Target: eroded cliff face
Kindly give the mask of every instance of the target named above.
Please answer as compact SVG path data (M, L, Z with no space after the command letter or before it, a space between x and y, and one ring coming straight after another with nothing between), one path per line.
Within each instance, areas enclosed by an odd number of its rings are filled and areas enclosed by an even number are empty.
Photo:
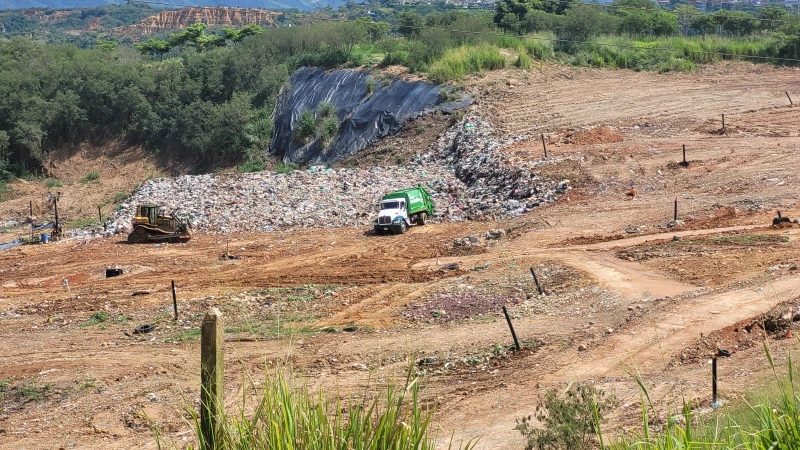
M112 34L130 36L136 38L145 37L166 30L178 30L199 22L205 23L208 27L226 27L239 28L252 24L277 28L278 26L275 19L283 13L257 9L229 8L219 7L194 7L179 10L163 11L157 15L148 17L137 24L115 28L111 30Z

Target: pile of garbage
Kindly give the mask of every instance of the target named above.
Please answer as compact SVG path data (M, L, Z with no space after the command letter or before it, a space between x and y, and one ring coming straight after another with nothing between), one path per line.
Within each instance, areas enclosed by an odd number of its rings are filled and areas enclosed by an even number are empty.
M106 229L108 234L129 232L131 219L137 204L152 203L163 206L165 211L188 219L194 229L220 232L288 230L317 227L367 226L372 224L380 198L388 192L419 185L425 186L432 196L435 207L433 221L456 221L517 216L534 207L553 201L569 188L567 181L554 181L541 178L534 171L542 162L510 165L500 149L521 138L499 140L493 136L490 124L478 116L468 116L445 133L427 153L419 156L405 166L377 167L369 169L312 167L284 174L269 172L238 174L186 175L175 178L160 178L147 181L109 218Z

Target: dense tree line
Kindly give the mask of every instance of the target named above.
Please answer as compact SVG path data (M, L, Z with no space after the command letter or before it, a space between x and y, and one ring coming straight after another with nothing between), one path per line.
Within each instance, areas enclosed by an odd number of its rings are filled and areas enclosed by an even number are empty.
M101 41L88 50L72 45L51 45L29 38L0 39L0 173L38 170L52 148L88 141L103 143L113 138L148 148L162 156L203 170L217 165L258 159L270 139L272 128L271 113L278 93L294 69L303 65L324 67L357 66L364 64L404 65L413 71L425 71L454 47L500 42L497 35L502 31L518 34L543 31L553 33L559 51L592 57L581 43L601 35L659 36L724 34L736 36L770 35L770 55L797 59L800 48L800 20L778 8L761 8L756 18L746 12L722 10L708 14L679 3L669 12L649 0L617 0L606 6L570 0L500 0L494 10L462 11L440 2L413 7L399 6L391 15L384 3L360 4L349 2L330 15L339 19L373 6L378 13L352 20L325 22L310 26L264 30L253 26L242 29L207 30L203 23L131 46ZM541 57L532 47L527 56ZM635 67L627 62L615 67Z
M505 31L520 34L545 31L552 31L565 40L584 40L592 36L603 35L660 36L717 34L721 36L747 36L777 32L782 35L792 35L794 26L799 22L797 15L790 15L783 5L763 6L753 13L723 9L707 13L692 5L678 3L672 4L672 10L665 10L651 0L615 0L609 4L585 3L578 0L498 0L495 7L494 22Z
M129 47L82 49L69 45L48 45L26 38L0 41L0 129L8 134L8 143L0 152L17 173L39 167L50 149L83 141L102 143L110 139L121 139L131 144L142 144L168 158L178 159L201 168L255 157L267 146L272 126L270 116L278 91L287 81L291 71L304 63L332 67L346 62L356 44L370 42L369 25L362 22L345 22L265 31L245 38L235 45L197 49L203 35L202 25L186 31L191 35L182 43L177 35L175 44L185 46L182 56L160 62L145 58Z

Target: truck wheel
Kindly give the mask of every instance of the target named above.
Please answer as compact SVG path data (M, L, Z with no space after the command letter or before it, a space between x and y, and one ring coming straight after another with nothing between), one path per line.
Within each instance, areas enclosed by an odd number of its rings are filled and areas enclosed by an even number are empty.
M418 217L417 223L421 226L426 224L427 217L427 213L423 212L419 214Z
M406 233L408 227L405 221L401 221L400 230L400 234L402 234Z

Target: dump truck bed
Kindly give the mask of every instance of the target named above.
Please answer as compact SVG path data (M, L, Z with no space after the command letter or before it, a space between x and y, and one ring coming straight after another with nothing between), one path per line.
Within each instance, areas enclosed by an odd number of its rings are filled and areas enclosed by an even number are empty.
M393 199L404 199L407 204L408 215L419 213L425 210L429 216L433 216L432 206L432 202L428 193L423 187L417 187L393 192L384 196L381 201Z

